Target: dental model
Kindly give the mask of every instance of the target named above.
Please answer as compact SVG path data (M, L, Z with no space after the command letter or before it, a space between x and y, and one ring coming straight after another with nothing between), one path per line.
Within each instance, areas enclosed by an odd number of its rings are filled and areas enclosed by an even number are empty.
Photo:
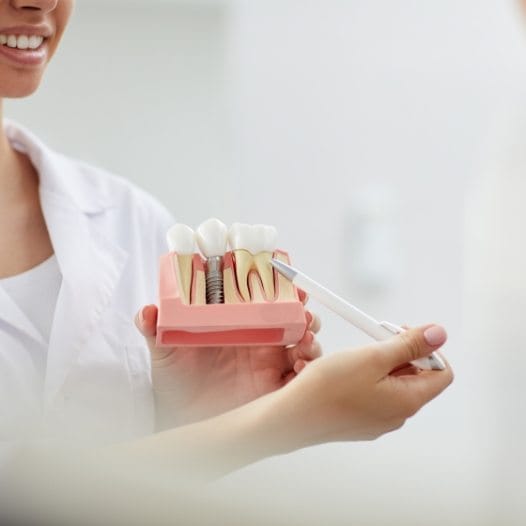
M186 304L190 304L191 300L190 296L192 280L192 265L194 254L196 250L195 235L194 231L189 226L179 223L170 228L167 234L167 240L170 251L175 252L177 259L177 267L176 269L178 282L181 284L181 289L183 300Z
M251 225L236 223L231 226L229 233L229 242L234 254L237 283L241 294L245 302L256 301L271 301L275 298L274 275L270 262L276 249L277 233L275 227L264 225ZM261 282L264 292L264 297L261 293Z
M201 224L197 230L196 236L197 242L201 251L206 258L206 296L207 304L220 304L224 302L223 279L223 258L226 252L228 237L228 228L218 219L212 218Z
M290 264L287 253L276 249L277 232L273 226L259 225L234 224L229 231L225 225L215 218L201 224L194 235L192 228L179 224L169 230L168 239L171 252L161 257L159 310L157 328L157 346L206 346L229 345L235 346L268 345L284 346L297 343L304 336L307 326L305 311L295 286L272 268L271 258ZM196 242L205 258L194 252ZM232 251L226 251L229 237Z

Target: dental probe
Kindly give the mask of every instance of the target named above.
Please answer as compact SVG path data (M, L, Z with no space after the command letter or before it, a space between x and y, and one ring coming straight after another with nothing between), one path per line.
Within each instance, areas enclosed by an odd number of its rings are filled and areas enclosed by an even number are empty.
M377 341L385 340L405 331L403 328L387 322L379 322L367 314L293 267L272 258L271 263L274 268L287 279L331 310ZM432 353L427 357L416 360L410 363L424 370L445 370L445 364L438 354Z

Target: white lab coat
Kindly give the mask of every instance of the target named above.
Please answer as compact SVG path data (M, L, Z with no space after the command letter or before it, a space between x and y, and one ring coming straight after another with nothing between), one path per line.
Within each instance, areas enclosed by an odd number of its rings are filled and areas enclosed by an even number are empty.
M48 360L43 391L35 380L36 371L23 345L30 340L45 345L37 331L0 286L0 441L4 443L30 439L57 439L77 442L96 443L127 439L149 433L153 430L154 416L148 351L143 339L134 326L133 317L142 305L155 302L159 255L166 251L164 237L166 230L173 222L171 217L153 198L124 180L51 151L30 133L13 123L7 122L5 128L11 144L28 155L39 173L42 209L63 277L48 349ZM35 297L35 301L46 302L46 298Z

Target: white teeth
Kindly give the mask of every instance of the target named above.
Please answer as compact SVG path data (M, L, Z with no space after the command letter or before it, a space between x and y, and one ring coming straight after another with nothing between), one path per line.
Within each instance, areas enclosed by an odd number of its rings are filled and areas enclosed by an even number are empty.
M189 255L195 253L195 234L192 228L183 224L177 224L170 228L167 234L167 240L170 251L175 252L181 255Z
M23 35L21 35L17 40L17 47L20 49L27 49L29 45L29 39L27 36Z
M240 292L245 301L251 301L248 282L251 270L257 270L268 300L274 300L273 270L269 263L276 246L277 234L275 227L264 225L249 225L237 223L231 226L229 234L230 244L235 253L236 265L236 275ZM257 282L252 279L252 285L257 288ZM257 292L253 287L253 294ZM254 296L251 300L255 301Z
M274 252L277 247L277 231L275 227L268 225L255 225L254 228L257 232L258 237L260 238L259 247L259 252Z
M272 252L276 249L277 235L277 231L274 227L266 225L252 225L236 223L231 226L229 233L229 239L232 250L246 250L253 255L257 255L261 252Z
M204 256L208 258L215 257L224 256L227 247L228 235L228 230L225 224L217 219L213 218L206 221L199 226L196 232L196 239L200 249Z
M43 42L44 38L41 36L33 35L29 37L29 48L32 49L36 49L40 47Z
M259 252L261 243L256 231L252 225L238 223L234 223L231 227L229 233L229 239L231 250L246 250L254 255Z
M33 50L39 48L43 42L44 37L37 35L12 35L0 34L0 45L6 45L11 48L17 48L22 50L29 49Z

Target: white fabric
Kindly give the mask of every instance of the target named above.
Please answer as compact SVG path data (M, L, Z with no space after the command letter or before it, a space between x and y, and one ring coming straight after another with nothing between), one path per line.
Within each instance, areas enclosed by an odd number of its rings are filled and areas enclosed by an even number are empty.
M164 236L173 219L153 198L124 180L51 151L30 133L13 123L6 122L5 129L12 146L28 155L39 174L41 204L62 278L62 285L57 299L53 326L49 335L48 356L42 395L38 387L38 375L26 350L36 342L44 342L40 332L6 291L0 286L0 442L56 438L79 443L100 443L127 439L152 432L154 423L149 356L144 340L133 324L134 315L142 305L156 302L158 258L166 250ZM35 301L47 304L50 299L35 297Z
M62 276L55 254L44 262L29 270L20 274L0 280L0 285L12 299L42 338L43 342L30 341L27 350L37 370L39 376L43 381L45 373L45 366L47 359L47 353L56 306L62 280Z

